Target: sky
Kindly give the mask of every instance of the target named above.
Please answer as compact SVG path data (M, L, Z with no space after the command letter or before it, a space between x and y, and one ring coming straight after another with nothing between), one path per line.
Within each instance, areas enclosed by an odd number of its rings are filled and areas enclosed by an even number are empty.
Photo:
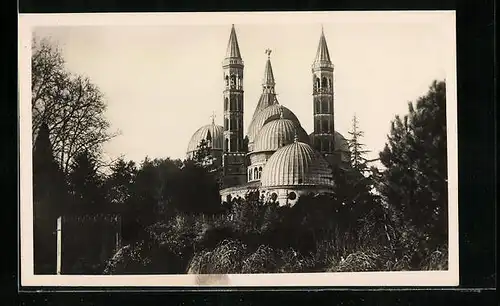
M36 27L33 31L37 37L50 37L60 48L70 71L90 78L104 94L108 107L105 115L110 122L112 130L118 130L122 133L104 146L105 157L114 158L122 155L128 160L139 162L147 156L154 158L183 158L191 136L200 126L211 123L211 114L215 112L217 124L222 125L223 97L223 74L222 65L232 24L234 23L244 64L244 126L246 131L262 90L261 83L267 57L265 50L272 49L271 58L279 103L294 111L307 133L313 132L311 67L323 27L334 68L335 114L335 129L348 138L353 116L357 116L360 128L364 133L363 143L370 152L368 158L377 158L386 141L391 121L395 115L408 113L407 103L425 94L433 80L445 80L449 75L450 42L450 27L454 32L454 26L439 14L414 13L403 18L397 13L351 15L340 12L319 19L289 16L285 21L274 13L255 19L210 17L210 21L155 23L105 23L93 25L80 25L68 24Z

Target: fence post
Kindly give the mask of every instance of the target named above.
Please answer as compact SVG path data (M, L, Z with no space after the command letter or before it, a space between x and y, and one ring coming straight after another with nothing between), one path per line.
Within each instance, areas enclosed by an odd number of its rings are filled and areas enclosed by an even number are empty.
M62 216L59 216L57 220L57 227L56 231L57 235L57 251L56 270L56 274L59 275L61 274L62 245Z

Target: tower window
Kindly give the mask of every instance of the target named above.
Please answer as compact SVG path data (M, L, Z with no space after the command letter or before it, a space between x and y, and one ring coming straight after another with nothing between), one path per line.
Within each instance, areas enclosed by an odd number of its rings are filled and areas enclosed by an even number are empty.
M322 104L321 107L321 113L329 113L328 105L328 101L324 100L320 103Z
M316 78L316 88L320 88L320 79L318 78Z
M227 110L229 109L229 101L227 97L226 96L224 103L224 109Z
M234 151L235 151L236 146L235 139L231 139L230 142L230 146L229 151L233 152Z
M225 149L224 147L225 151L229 151L229 139L226 138L225 141Z
M226 86L229 86L229 78L226 74L225 78L225 82Z
M323 133L327 133L328 131L328 123L327 119L322 119L321 122L321 132Z
M332 79L328 78L328 88L330 88L331 90L332 86Z
M228 118L225 118L224 123L224 129L227 130L229 129L229 122Z
M236 79L234 75L231 75L230 80L231 84L231 88L234 88L235 87Z
M316 113L320 113L321 112L320 109L320 101L318 101L320 100L316 101L315 106L315 111Z
M230 99L230 109L231 111L235 110L236 106L235 108L235 99L236 98L232 97Z
M322 80L322 85L321 83L322 87L322 88L326 88L327 86L327 81L326 77L323 77Z
M261 177L262 171L262 167L259 167L258 172L258 179L262 178Z

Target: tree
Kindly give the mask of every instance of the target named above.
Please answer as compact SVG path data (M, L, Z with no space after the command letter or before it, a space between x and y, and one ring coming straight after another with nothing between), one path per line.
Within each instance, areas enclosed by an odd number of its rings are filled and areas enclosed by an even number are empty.
M211 149L207 140L203 139L200 142L194 155L194 161L200 166L208 168L212 168L214 160L211 151Z
M60 49L53 43L47 39L41 39L35 38L33 42L32 69L32 116L33 138L34 139L43 121L47 124L54 156L61 166L64 173L68 174L71 163L79 152L87 151L97 156L101 149L101 145L118 134L109 132L109 123L104 116L106 105L104 98L98 87L85 77L72 74L66 70L63 56Z
M105 198L104 190L102 184L104 179L97 173L97 162L95 157L87 151L85 151L75 156L75 158L71 166L69 175L70 187L72 194L74 211L80 213L100 213L107 212L108 208Z
M350 153L350 158L351 166L360 173L363 174L369 169L367 165L368 161L365 157L366 153L369 153L370 151L364 149L365 145L359 141L364 136L364 132L359 129L359 122L356 115L354 115L352 121L352 130L348 132L351 137L348 141L348 145Z
M46 124L42 123L37 137L35 142L33 156L33 196L34 218L34 265L35 273L45 273L56 274L56 221L59 216L64 213L64 209L67 199L67 191L63 173L54 159L49 138L48 128Z
M417 99L415 108L412 102L408 104L409 113L402 118L398 116L391 122L391 129L385 148L380 154L380 160L386 169L382 175L381 193L389 204L400 210L405 221L418 228L422 235L422 241L427 241L429 247L447 242L447 211L447 156L446 133L446 87L443 81L434 81L430 87L427 94Z
M136 176L138 171L135 163L131 161L126 162L123 158L119 158L111 167L112 173L106 178L105 185L107 202L111 203L115 208L121 211L124 206L127 205L131 197L133 184L135 183Z

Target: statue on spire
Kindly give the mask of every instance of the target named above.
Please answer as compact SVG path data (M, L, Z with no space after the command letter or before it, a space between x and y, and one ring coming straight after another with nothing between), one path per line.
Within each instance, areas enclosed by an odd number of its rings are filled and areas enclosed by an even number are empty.
M215 118L216 116L215 111L213 111L211 116L210 116L213 126L215 123Z
M272 50L268 48L268 49L265 50L265 52L268 56L269 59L272 51Z

